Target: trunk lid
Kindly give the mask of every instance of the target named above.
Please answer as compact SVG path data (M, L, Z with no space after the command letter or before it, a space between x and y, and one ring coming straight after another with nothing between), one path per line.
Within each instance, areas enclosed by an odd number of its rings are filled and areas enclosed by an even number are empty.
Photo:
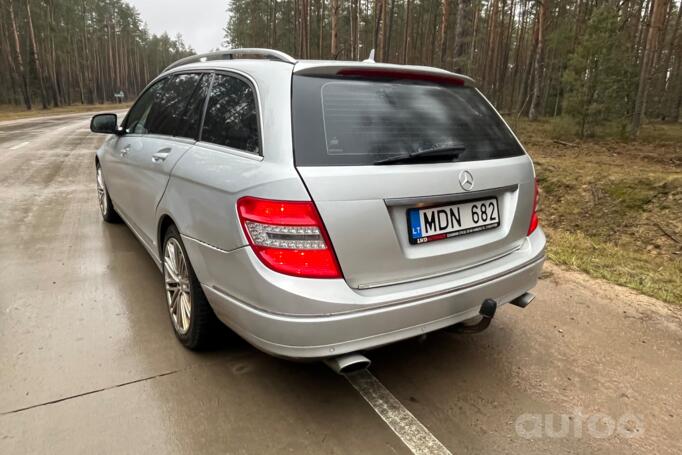
M319 211L348 284L355 288L369 288L414 281L459 271L494 260L518 249L526 238L534 196L534 172L530 159L499 116L467 79L437 69L433 75L425 70L381 65L375 74L367 73L364 66L352 65L351 70L341 65L325 67L318 74L309 65L294 75L292 100L295 160L298 171ZM410 209L435 207L496 198L500 225L493 228L419 244L410 243ZM407 156L422 145L457 144L457 152L450 157L407 159L396 164L373 164L395 156Z

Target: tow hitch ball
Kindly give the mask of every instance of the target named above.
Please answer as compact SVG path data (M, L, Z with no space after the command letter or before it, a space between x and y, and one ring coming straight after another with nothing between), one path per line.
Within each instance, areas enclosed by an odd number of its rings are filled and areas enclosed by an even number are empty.
M486 299L482 304L479 313L481 319L476 324L472 325L460 323L447 328L448 331L459 333L477 333L486 329L490 324L495 314L497 306L497 302L492 299Z
M465 321L446 328L446 330L456 333L476 333L485 330L490 324L495 314L497 306L498 306L496 301L492 299L486 299L482 304L479 313L481 318L478 322L472 323ZM529 292L525 292L525 293L509 302L511 304L521 308L527 307L534 299L535 295Z

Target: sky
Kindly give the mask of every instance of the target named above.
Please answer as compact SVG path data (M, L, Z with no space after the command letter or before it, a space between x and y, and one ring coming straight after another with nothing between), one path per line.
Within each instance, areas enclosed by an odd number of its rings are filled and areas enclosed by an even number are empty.
M227 0L127 0L130 4L135 6L141 15L142 20L146 22L150 32L158 35L166 31L172 38L179 32L183 37L185 44L194 48L197 53L207 52L212 49L221 47L224 33L223 29L227 21Z

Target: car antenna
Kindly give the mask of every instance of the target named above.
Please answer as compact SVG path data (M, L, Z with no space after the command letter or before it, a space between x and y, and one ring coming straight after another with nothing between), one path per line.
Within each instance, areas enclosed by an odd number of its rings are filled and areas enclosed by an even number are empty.
M363 60L364 63L375 63L374 57L375 55L375 49L371 49L371 50L367 59Z

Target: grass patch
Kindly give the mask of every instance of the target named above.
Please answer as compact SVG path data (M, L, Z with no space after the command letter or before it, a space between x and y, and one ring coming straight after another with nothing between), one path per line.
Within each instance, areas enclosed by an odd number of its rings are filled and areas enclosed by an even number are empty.
M124 103L120 104L112 103L106 104L97 104L87 105L76 104L69 106L64 106L56 108L43 109L35 106L32 110L28 111L20 107L12 105L0 105L0 121L9 120L16 120L21 119L55 115L95 111L114 110L126 109L130 107L132 103Z
M645 208L660 192L656 181L651 179L634 178L636 179L611 179L606 182L604 189L610 200L619 208L624 211L629 212L633 211L642 212Z
M580 232L570 232L546 228L549 241L548 246L548 256L554 262L580 270L599 278L640 291L644 294L672 303L682 303L682 261L670 261L663 257L649 255L647 251L634 248L625 248L619 245L594 239Z
M682 304L682 196L682 125L646 124L638 140L632 141L604 138L565 141L555 137L553 121L544 120L534 123L519 121L515 130L533 158L541 190L540 218L549 238L548 253L553 261L634 289L667 302Z

